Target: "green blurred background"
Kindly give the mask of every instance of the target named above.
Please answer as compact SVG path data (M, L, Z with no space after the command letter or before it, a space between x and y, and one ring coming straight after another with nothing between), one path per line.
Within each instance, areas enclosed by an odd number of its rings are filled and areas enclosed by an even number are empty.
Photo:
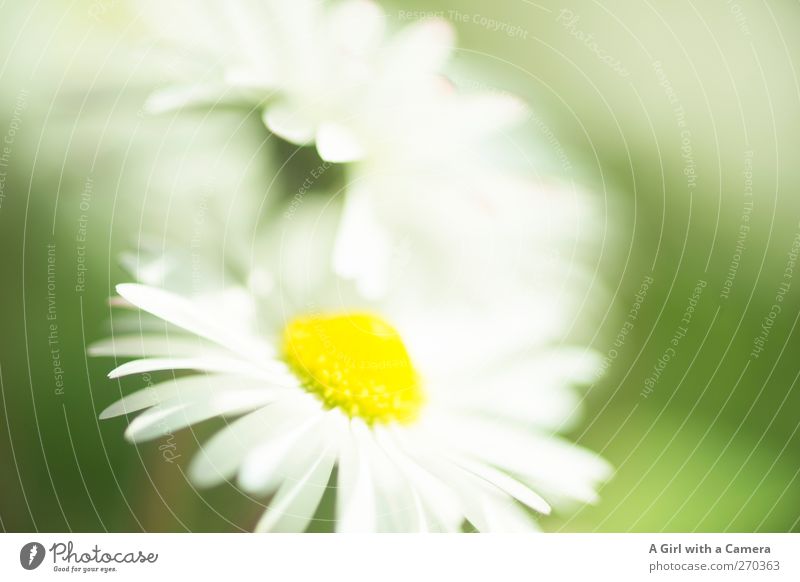
M800 531L799 351L800 268L793 263L800 245L800 80L795 62L800 55L800 3L788 0L559 2L518 0L441 2L384 3L396 25L420 16L416 11L437 12L457 25L461 46L452 68L457 83L463 63L479 67L488 86L517 93L531 103L535 114L526 124L538 170L580 183L596 197L602 231L593 266L596 277L574 330L606 358L607 374L587 391L586 421L570 436L607 457L617 469L597 504L547 518L542 525L549 531ZM142 244L141 234L167 231L179 247L241 200L270 174L266 148L239 154L239 140L265 141L258 120L195 124L151 119L139 113L143 98L170 72L137 37L129 3L116 0L0 4L0 278L0 526L7 531L234 531L252 529L261 506L228 487L196 492L186 480L181 468L215 423L134 448L122 439L123 419L98 423L97 413L120 395L118 386L104 378L110 363L86 359L84 346L108 334L108 294L124 276L115 257ZM210 218L188 222L186 233L171 227L180 213ZM217 144L208 160L188 144Z

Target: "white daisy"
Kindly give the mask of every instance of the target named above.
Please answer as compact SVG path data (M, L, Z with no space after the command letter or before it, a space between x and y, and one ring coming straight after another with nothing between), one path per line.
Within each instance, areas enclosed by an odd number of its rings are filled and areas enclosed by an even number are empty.
M440 75L453 50L454 36L450 23L435 19L418 21L393 34L386 34L386 14L370 0L318 1L243 0L194 2L144 3L142 14L160 36L177 45L196 67L187 73L189 81L156 92L148 102L152 111L170 110L189 105L236 101L261 108L266 125L276 134L296 144L315 143L323 160L348 163L344 187L345 209L332 257L333 268L341 277L355 281L363 295L376 298L386 294L397 271L391 267L407 250L409 239L424 247L423 259L446 253L448 260L407 261L421 267L426 263L454 285L463 283L452 269L494 252L498 239L511 239L528 254L551 248L553 232L578 232L586 204L568 189L558 198L536 181L495 161L520 158L520 153L497 148L496 138L519 124L528 110L514 95L495 91L462 93ZM512 272L501 262L496 252L492 258L499 272ZM462 262L452 261L453 249L462 250ZM553 220L555 214L568 217L566 222Z
M368 0L345 0L337 3L317 0L211 0L202 2L187 1L143 3L140 13L160 37L176 44L182 56L184 74L195 78L158 91L148 100L148 108L156 113L190 105L240 101L260 107L265 125L274 133L297 145L316 144L322 158L335 163L360 159L373 149L370 143L381 139L373 119L415 109L442 85L435 75L450 56L454 37L452 27L441 19L429 19L413 24L392 35L386 35L386 17L380 6Z
M257 531L302 531L307 529L336 466L336 531L460 531L465 520L481 531L523 531L535 529L529 510L547 515L553 505L569 501L594 502L596 484L609 476L609 466L598 457L555 436L575 419L581 399L569 385L590 380L597 368L597 356L582 350L544 347L519 312L510 310L506 317L471 318L438 307L412 318L408 310L362 303L343 306L344 287L337 289L336 297L291 313L272 303L273 322L236 321L205 303L197 303L161 289L128 283L116 288L123 301L169 323L168 333L121 335L93 346L94 355L138 358L112 370L110 378L160 370L192 370L200 372L151 386L127 396L102 412L102 419L143 411L130 422L125 437L140 443L214 417L239 416L204 445L189 466L189 476L200 487L235 479L246 493L271 497ZM533 354L519 346L538 345Z

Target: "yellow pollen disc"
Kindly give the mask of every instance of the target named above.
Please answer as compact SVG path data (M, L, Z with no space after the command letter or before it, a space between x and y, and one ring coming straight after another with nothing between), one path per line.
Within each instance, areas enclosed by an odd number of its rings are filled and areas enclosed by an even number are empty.
M369 423L411 422L416 418L424 402L424 395L406 349L397 331L382 319L374 315L363 313L299 317L289 322L284 331L284 352L287 363L302 380L306 390L317 396L330 408L338 407L352 417L359 417Z

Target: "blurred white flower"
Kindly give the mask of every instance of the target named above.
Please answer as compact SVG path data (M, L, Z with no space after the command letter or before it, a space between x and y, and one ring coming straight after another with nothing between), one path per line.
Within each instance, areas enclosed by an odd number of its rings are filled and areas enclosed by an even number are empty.
M253 495L274 495L256 529L266 531L304 531L313 517L336 466L337 531L459 531L465 519L480 531L527 531L536 527L525 507L547 515L552 504L571 500L594 502L596 484L609 476L609 466L601 459L554 436L578 411L580 400L569 384L588 381L599 363L594 354L576 349L539 347L533 356L520 353L520 337L531 331L513 311L501 319L469 319L440 310L412 315L406 310L380 312L374 304L335 310L325 308L325 300L300 312L282 313L283 323L258 330L252 319L238 322L208 307L160 289L129 283L116 288L126 302L171 324L171 333L119 336L93 346L94 355L141 358L121 365L109 374L112 378L160 370L192 370L203 372L150 386L123 398L102 412L102 419L142 411L129 425L125 436L134 443L149 440L213 417L240 416L208 441L189 466L189 475L196 484L206 487L237 477L240 488Z
M371 121L371 128L382 137L373 143L366 157L348 166L348 181L342 222L333 252L333 265L338 275L355 281L364 295L381 298L395 281L391 269L393 257L404 241L413 240L418 252L408 262L418 266L436 262L439 279L447 278L450 285L465 285L455 272L460 266L453 255L459 253L473 265L488 266L483 261L499 241L507 253L515 241L535 256L543 247L547 232L558 226L569 229L574 226L571 221L557 225L541 211L576 203L574 198L563 200L546 199L540 185L525 175L496 161L498 145L492 141L520 122L526 109L518 99L501 93L462 94L450 88L445 88L414 104L409 103ZM488 261L501 272L509 257L495 255ZM485 270L472 268L472 272L485 274Z
M341 2L322 2L318 0L236 0L199 2L186 0L168 3L143 3L140 13L160 36L177 45L184 55L206 65L195 65L195 78L158 91L148 101L148 108L156 113L189 105L240 102L261 108L264 123L275 134L299 146L315 143L321 157L327 161L344 162L364 158L380 135L374 122L378 117L395 116L425 101L441 84L436 75L451 54L454 34L449 24L436 18L409 25L395 34L387 35L384 11L371 0L345 0Z
M453 49L454 35L450 25L437 19L420 21L386 35L386 16L378 5L368 0L321 1L305 0L294 2L235 0L231 2L205 1L199 9L196 2L146 3L142 13L160 35L189 53L189 62L212 64L188 73L190 81L156 92L149 101L150 110L163 111L190 105L238 102L262 109L266 125L276 134L296 144L315 143L323 160L348 163L342 192L344 210L331 258L334 270L342 277L356 282L362 295L379 299L415 270L418 281L427 278L432 289L472 289L477 278L507 279L510 275L546 280L548 273L520 270L520 264L542 266L548 256L586 235L588 206L581 194L569 188L544 186L530 175L530 162L510 145L497 142L527 117L527 107L514 96L500 91L461 92L441 75ZM272 228L270 216L261 229Z
M339 275L355 282L363 295L373 298L383 297L410 276L428 282L428 293L451 292L488 293L489 300L498 295L498 286L507 285L500 295L523 291L533 285L554 289L574 284L586 276L581 254L597 240L598 227L591 200L582 189L573 184L530 180L500 172L466 170L461 174L436 172L421 176L404 173L375 173L363 176L350 184L333 249L333 265Z

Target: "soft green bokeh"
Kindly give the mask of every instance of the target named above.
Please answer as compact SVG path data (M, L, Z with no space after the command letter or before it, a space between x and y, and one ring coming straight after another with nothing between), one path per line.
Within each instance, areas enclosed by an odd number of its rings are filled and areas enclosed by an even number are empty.
M454 78L467 86L477 80L458 74L467 60L482 67L481 83L520 94L536 112L527 129L539 139L535 165L542 173L556 172L596 193L602 227L597 274L575 332L610 360L607 374L587 391L585 422L570 436L607 457L618 470L601 492L601 503L544 519L544 529L562 531L800 531L800 439L798 435L800 344L795 330L800 314L800 267L784 279L793 244L800 231L800 81L795 61L800 52L800 4L743 0L708 3L628 0L607 5L592 1L547 2L462 0L458 3L412 1L386 6L395 23L409 18L409 10L439 11L457 25L462 45L454 64ZM97 413L119 395L117 385L105 379L109 362L86 359L84 345L107 334L107 295L123 275L114 258L135 246L143 224L159 232L182 212L204 212L197 202L224 190L223 202L240 203L268 169L267 145L222 184L195 170L236 161L236 137L267 140L255 118L229 129L202 120L202 133L137 117L138 104L163 73L119 48L136 24L125 17L124 2L106 1L0 7L0 140L15 125L0 205L0 298L2 394L0 421L0 519L5 530L228 531L253 527L260 505L229 488L193 491L181 469L214 423L136 448L121 439L125 420L97 422ZM218 142L221 154L207 161L186 156L181 182L156 186L170 151L184 157L191 142ZM55 321L48 319L48 245L55 244ZM86 215L86 289L77 292L81 215ZM671 345L698 281L706 282L684 336ZM63 376L63 394L57 393L49 336L54 322ZM750 354L774 303L781 305L759 357ZM647 397L642 394L660 357L672 346L676 350ZM635 320L628 319L642 281L653 278ZM180 211L164 203L175 196L189 201ZM742 221L747 201L753 201L748 223ZM196 232L175 234L178 246Z

